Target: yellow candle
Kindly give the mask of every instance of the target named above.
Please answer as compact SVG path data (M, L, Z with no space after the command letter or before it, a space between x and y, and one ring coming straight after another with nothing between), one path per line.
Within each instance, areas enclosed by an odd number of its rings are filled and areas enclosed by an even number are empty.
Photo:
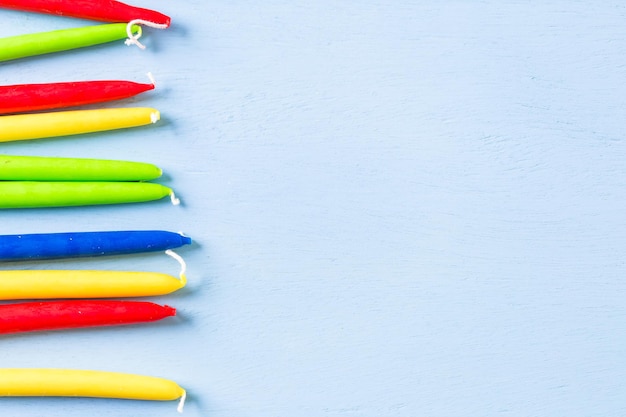
M47 113L0 116L0 142L34 139L63 136L126 128L135 127L155 123L161 118L158 110L150 108L113 108L106 109L66 111Z
M0 272L0 300L38 299L79 298L111 298L155 296L169 294L186 286L186 278L182 274L180 279L167 274L150 272L128 272L84 270L9 270Z
M55 369L27 369L9 368L0 370L0 396L51 396L112 398L142 400L165 401L180 399L179 411L182 412L182 408L186 395L185 390L172 381L161 378L123 373L83 370Z
M36 299L75 298L108 298L154 296L168 294L184 287L187 282L186 273L187 265L183 258L173 251L168 249L165 253L180 263L179 279L167 274L148 272L129 272L90 270L14 270L0 271L0 300Z

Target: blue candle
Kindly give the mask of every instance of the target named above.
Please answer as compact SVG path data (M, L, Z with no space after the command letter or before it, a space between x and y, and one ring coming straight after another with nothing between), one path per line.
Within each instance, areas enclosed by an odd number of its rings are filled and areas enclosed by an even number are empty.
M165 231L147 230L145 231L113 231L40 234L0 235L0 261L10 261L94 256L115 255L144 252L163 251L192 243L191 239L181 234Z

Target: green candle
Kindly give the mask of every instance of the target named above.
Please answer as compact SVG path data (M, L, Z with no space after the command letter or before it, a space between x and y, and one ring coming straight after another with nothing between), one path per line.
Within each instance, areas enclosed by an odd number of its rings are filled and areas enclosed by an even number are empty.
M137 162L91 159L44 157L18 156L0 155L0 180L45 181L145 181L155 179L161 176L162 172L160 168L152 164Z
M69 50L84 47L96 45L123 39L127 37L127 23L116 23L114 24L108 24L61 30L16 36L0 39L0 62L32 56ZM141 35L141 26L134 25L132 29L134 35Z
M174 204L178 203L171 189L160 184L137 182L39 182L17 181L0 182L0 208L26 208L76 206L111 204L146 202L160 199L170 195Z

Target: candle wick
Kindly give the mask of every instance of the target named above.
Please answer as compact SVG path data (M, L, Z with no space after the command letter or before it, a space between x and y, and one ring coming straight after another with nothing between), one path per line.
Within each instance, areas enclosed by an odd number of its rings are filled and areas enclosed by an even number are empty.
M144 25L152 28L161 29L165 29L169 26L165 24L160 24L141 19L135 19L130 21L127 25L126 29L128 38L125 42L126 46L135 45L144 51L146 49L145 45L139 42L139 38L142 36L142 32L140 29L135 35L133 32L133 25Z
M187 265L183 258L171 249L169 249L165 251L166 254L171 257L178 261L181 267L181 269L179 275L180 279L183 284L184 287L185 285L187 280L186 279L186 275Z
M171 201L174 206L179 206L181 203L180 199L176 197L175 193L172 191L170 194Z
M179 404L177 408L177 410L179 413L183 413L183 411L187 395L186 391L184 390L183 389L183 393L180 399Z
M156 81L152 73L150 72L148 72L147 75L151 83L155 88L156 86Z

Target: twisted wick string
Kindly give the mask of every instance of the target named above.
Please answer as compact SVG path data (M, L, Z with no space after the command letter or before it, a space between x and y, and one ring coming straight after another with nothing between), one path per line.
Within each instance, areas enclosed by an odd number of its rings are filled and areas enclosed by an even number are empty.
M140 31L135 35L132 30L134 25L142 25L158 29L165 29L169 26L165 24L160 24L148 21L141 19L135 19L130 21L127 25L126 30L128 38L125 42L126 46L135 45L144 51L147 48L138 40L142 36L142 32Z

